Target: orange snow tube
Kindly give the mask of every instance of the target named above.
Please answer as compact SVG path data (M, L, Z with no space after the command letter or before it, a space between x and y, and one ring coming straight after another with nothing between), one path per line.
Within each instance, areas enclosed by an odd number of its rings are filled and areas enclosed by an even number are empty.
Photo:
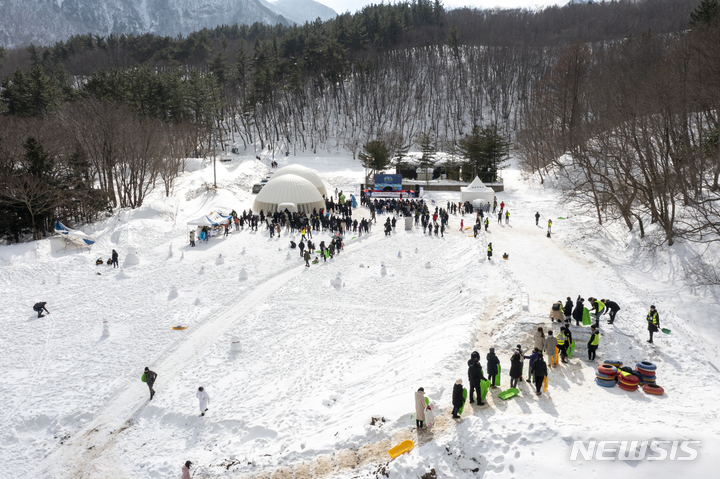
M643 391L648 394L661 395L664 393L664 389L662 387L655 384L645 384L643 387Z

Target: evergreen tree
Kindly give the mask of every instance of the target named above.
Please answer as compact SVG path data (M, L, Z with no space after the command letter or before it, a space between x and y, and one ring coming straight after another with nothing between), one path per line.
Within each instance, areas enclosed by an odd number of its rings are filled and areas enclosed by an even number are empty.
M374 174L387 168L390 164L390 156L388 148L384 140L379 139L370 141L363 146L363 150L358 155L358 156L363 166ZM366 182L369 182L369 175L366 170Z
M477 126L474 127L471 134L459 142L459 148L466 159L463 175L468 180L471 173L473 176L479 176L483 182L493 182L497 181L497 173L499 169L505 166L503 163L508 157L510 149L510 142L499 134L496 125L492 125L481 129Z
M417 138L422 154L422 155L418 162L422 172L426 174L429 173L431 174L436 161L435 157L437 149L430 133L420 133ZM429 177L426 176L426 182L429 183Z
M720 17L720 5L717 0L702 0L700 4L690 15L691 19L689 24L694 27L703 27L710 26L716 23Z

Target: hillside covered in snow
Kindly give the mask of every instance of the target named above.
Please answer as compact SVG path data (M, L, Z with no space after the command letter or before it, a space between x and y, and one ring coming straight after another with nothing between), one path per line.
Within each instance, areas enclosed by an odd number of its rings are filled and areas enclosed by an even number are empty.
M97 241L90 249L68 249L56 238L0 247L0 282L3 290L0 341L4 349L0 463L17 478L179 478L182 463L192 461L195 478L335 477L448 478L505 477L712 477L718 448L718 349L717 296L684 280L680 266L688 255L682 243L648 254L638 238L617 226L599 227L590 214L560 201L552 188L521 176L514 165L504 172L505 190L497 195L511 213L509 224L492 222L476 239L460 226L474 223L474 215L450 215L449 230L441 237L399 227L388 237L382 233L383 213L369 234L346 236L344 252L308 268L288 243L298 232L272 237L264 230L242 230L189 247L187 221L212 212L244 211L252 206L251 186L268 174L271 157L250 152L217 164L218 189L209 188L214 172L209 161L191 160L170 198L157 188L140 208L118 210L104 220L80 228ZM552 302L576 296L610 298L622 307L613 326L602 319L598 361L587 361L588 326L571 326L578 350L568 363L550 369L548 393L536 397L533 386L521 381L519 396L503 402L497 394L509 387L510 355L518 344L528 351L536 328L555 329L548 318ZM459 421L450 418L452 387L458 377L467 383L467 361L474 349L484 358L492 346L503 367L500 388L491 390L485 406L467 405ZM630 366L647 359L657 365L657 383L666 389L662 397L596 385L595 369L603 360L618 360ZM353 193L365 174L358 161L334 152L278 159L281 167L295 162L319 171L329 192ZM575 441L665 441L666 460L570 460ZM437 422L431 430L416 431L412 419L414 393L421 385L436 408ZM649 305L655 304L670 335L658 334L654 345L646 343ZM432 192L424 198L432 211L460 198L457 192ZM386 450L406 439L416 442L415 449L391 462ZM207 416L199 417L195 391L203 385L211 399ZM146 365L158 374L153 401L140 377ZM97 258L107 259L114 248L120 255L120 268L95 264ZM38 319L31 305L45 300L50 314ZM695 440L696 458L676 444ZM367 207L353 210L354 218L370 217ZM329 240L329 233L314 232L313 241ZM488 242L494 245L493 261L485 260ZM546 238L547 219L553 219L552 238Z

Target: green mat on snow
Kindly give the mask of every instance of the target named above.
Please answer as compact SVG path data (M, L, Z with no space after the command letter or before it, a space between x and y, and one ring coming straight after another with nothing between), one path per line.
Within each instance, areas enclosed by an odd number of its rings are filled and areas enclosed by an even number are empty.
M466 403L468 392L466 388L463 388L463 403L462 405L459 409L457 414L460 415L461 415L464 410L465 405Z
M583 311L582 322L584 326L590 325L592 321L591 320L588 308L583 308Z
M482 380L480 384L480 396L481 402L485 402L488 391L490 387L491 383L489 380Z
M509 388L509 389L498 394L498 397L504 400L507 400L519 394L519 389L515 388Z
M573 340L567 351L567 357L570 358L571 358L573 353L575 349L575 341Z

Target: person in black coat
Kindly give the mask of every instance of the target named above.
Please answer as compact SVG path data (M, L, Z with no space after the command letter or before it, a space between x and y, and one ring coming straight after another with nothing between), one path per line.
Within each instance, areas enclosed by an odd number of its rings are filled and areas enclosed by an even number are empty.
M522 375L523 358L519 350L516 350L511 358L511 367L510 371L511 381L511 387L514 388L517 386L518 382Z
M458 379L455 384L453 389L452 402L453 406L452 417L457 419L461 417L458 414L460 407L462 407L466 399L463 396L463 391L462 380Z
M500 362L495 353L494 348L490 348L489 352L486 357L487 362L487 366L488 376L490 377L491 385L493 388L497 387L496 384L498 369Z
M536 393L538 396L542 394L541 390L543 385L544 379L547 375L547 365L545 362L542 354L539 354L538 357L533 364L532 371L535 381L536 389Z
M580 326L582 320L584 305L584 299L579 296L578 297L572 314L572 318L576 321L576 326Z
M574 305L573 302L570 297L567 297L567 299L563 309L564 314L565 318L565 322L568 324L570 323Z
M33 310L38 313L38 318L43 317L43 311L46 311L49 315L50 313L46 308L46 306L47 302L38 302L33 306Z
M112 253L112 257L111 257L114 268L117 268L118 266L118 253L113 248Z
M153 388L154 383L157 377L157 374L153 371L149 370L149 368L145 367L144 371L145 377L145 381L147 384L149 389L150 395L150 399L152 400L156 391Z
M572 333L569 327L565 326L567 327L562 327L561 330L565 332L566 338L566 343L567 345L566 352L570 347L573 342Z
M607 314L609 310L609 317L608 324L613 324L615 317L617 313L621 308L616 302L610 300L602 299L600 300L605 304L606 308L603 314Z
M470 388L470 403L474 403L474 392L477 392L478 405L484 405L481 398L480 387L480 382L487 379L484 376L482 368L479 361L479 357L471 359L469 364L468 373Z

